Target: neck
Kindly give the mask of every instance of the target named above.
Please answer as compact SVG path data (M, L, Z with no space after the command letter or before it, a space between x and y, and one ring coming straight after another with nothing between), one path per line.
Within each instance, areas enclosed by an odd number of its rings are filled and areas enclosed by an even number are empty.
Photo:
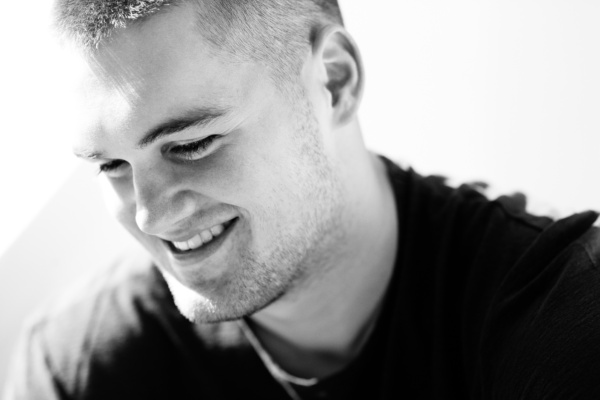
M281 299L253 316L250 322L256 335L273 360L288 372L300 377L324 377L341 369L357 355L369 334L393 271L396 254L398 228L395 201L385 168L381 160L362 149L363 157L351 154L351 159L341 161L356 167L350 172L355 195L350 217L352 221L343 249L317 279L309 281L296 295Z

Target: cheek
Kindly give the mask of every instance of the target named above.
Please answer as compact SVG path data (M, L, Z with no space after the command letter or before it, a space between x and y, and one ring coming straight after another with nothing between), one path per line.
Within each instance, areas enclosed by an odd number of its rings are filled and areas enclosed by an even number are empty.
M289 140L285 136L281 130L281 135L268 143L263 144L257 149L244 157L244 162L237 165L235 175L240 178L235 178L242 189L239 194L244 199L251 214L251 218L256 226L262 226L275 232L291 227L301 215L303 206L311 200L304 197L303 189L303 171L298 168L298 153L294 151Z
M206 158L202 163L190 168L185 174L185 180L190 183L185 185L193 191L217 202L228 204L251 211L268 200L268 192L270 187L276 186L275 177L281 169L265 149L259 148L243 138L234 144L229 144L218 152Z
M299 197L296 192L298 187L294 170L294 159L285 142L285 138L273 140L265 140L265 135L263 130L261 135L254 133L238 137L235 143L230 144L212 157L208 157L196 171L196 175L188 175L196 191L219 203L231 205L237 208L247 222L255 241L266 244L272 241L272 237L296 224L297 216L300 210Z

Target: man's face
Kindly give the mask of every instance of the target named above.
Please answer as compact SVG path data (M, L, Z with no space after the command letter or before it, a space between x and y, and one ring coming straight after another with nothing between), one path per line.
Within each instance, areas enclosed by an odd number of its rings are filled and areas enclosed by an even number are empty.
M300 78L306 93L292 100L278 92L263 66L253 63L232 63L209 46L195 30L194 13L181 7L123 31L89 60L90 71L84 83L85 126L76 141L75 150L89 157L94 153L93 161L100 168L110 209L127 230L151 253L165 275L181 311L190 318L207 321L237 318L259 310L317 274L343 238L343 190L339 181L333 147L327 138L331 128L327 121L327 108L317 85L312 85L310 67Z

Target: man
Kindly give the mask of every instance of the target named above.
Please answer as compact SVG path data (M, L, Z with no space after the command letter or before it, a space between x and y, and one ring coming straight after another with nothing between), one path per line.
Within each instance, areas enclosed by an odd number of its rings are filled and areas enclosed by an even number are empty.
M64 36L78 48L87 68L82 80L83 125L75 144L75 153L98 166L114 215L148 251L154 263L121 262L74 299L49 311L33 324L18 356L8 390L8 398L113 399L125 398L272 399L434 399L598 398L600 357L599 232L591 227L597 215L591 211L558 221L528 215L509 197L490 202L471 187L449 188L438 178L423 178L365 150L356 114L362 91L363 74L359 52L344 26L335 0L247 0L131 1L63 0L57 2L57 22Z

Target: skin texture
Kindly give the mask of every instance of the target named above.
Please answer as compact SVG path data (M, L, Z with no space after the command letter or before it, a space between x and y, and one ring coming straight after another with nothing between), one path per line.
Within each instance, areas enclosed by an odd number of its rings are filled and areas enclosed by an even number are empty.
M324 376L350 360L382 297L394 263L397 234L394 200L381 163L364 149L355 115L362 91L360 59L349 35L339 26L322 27L311 49L307 47L302 72L292 90L279 91L264 66L254 63L232 62L213 48L194 30L193 14L184 6L119 32L86 61L88 69L83 79L83 125L75 143L75 152L112 169L101 174L109 208L121 224L148 250L164 273L181 313L196 322L214 322L252 315L257 333L275 359L291 372L301 375ZM182 261L175 258L164 240L187 240L204 229L236 218L228 236L214 252ZM157 125L199 109L221 110L222 115L203 126L194 126L140 148L139 143ZM220 136L199 153L175 151L181 146L213 135Z

